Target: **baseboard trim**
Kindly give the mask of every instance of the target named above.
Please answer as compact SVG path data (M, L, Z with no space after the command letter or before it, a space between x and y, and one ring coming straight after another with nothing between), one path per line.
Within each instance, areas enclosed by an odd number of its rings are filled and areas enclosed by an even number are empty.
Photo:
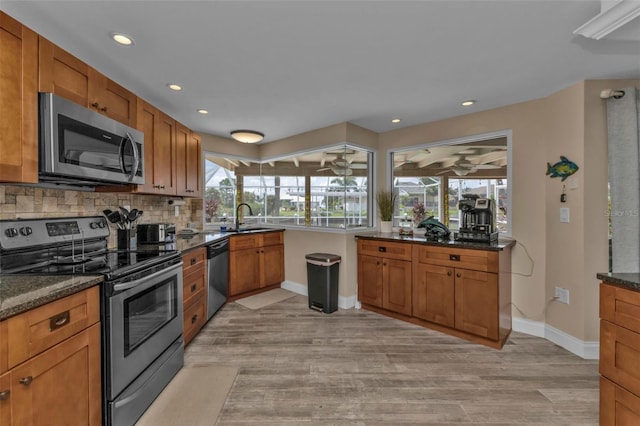
M583 341L543 322L514 317L512 320L512 327L513 331L520 332L537 337L540 337L550 341L584 359L599 359L599 342L589 342ZM308 296L308 290L306 285L286 280L281 283L281 288L294 292L301 295ZM360 308L356 294L348 297L339 296L338 301L339 308L343 309Z
M535 321L519 318L512 318L512 325L513 331L520 332L538 337L544 338L584 359L599 359L599 342L593 342L583 341L565 332L543 322Z
M302 284L291 281L286 280L281 283L281 288L285 289L304 296L308 296L308 290L307 286ZM338 307L341 309L350 309L355 307L356 303L357 295L353 295L348 297L338 296Z

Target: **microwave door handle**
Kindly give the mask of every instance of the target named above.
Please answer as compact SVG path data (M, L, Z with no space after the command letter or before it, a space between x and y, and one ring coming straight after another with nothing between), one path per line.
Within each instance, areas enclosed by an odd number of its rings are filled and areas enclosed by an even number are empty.
M131 168L131 173L129 176L129 183L136 177L136 172L138 171L138 167L140 167L140 154L138 151L138 149L131 133L127 132L127 136L122 140L121 152L120 157L120 163L122 167L122 170L125 174L126 172L124 165L124 145L127 141L131 143L131 149L133 152L133 165Z

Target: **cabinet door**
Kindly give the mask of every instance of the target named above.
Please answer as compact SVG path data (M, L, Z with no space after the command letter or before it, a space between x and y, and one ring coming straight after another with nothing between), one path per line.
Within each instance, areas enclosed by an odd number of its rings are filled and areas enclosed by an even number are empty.
M260 261L261 257L260 248L251 248L240 250L230 252L230 265L229 296L237 295L246 292L259 289L261 281Z
M637 396L616 385L612 382L601 376L600 381L600 420L599 424L605 426L631 426L640 424L640 397Z
M10 372L11 388L10 396L14 424L40 424L99 425L101 421L101 376L100 353L100 325L96 324L57 345L43 353L18 366Z
M200 152L201 147L200 142L200 138L180 123L176 123L176 166L177 176L176 180L177 190L177 195L193 197L200 196L201 192L200 174L201 168L200 161L201 157ZM194 139L193 135L197 136Z
M140 124L145 136L144 145L144 157L145 183L141 191L146 193L174 195L175 193L175 120L160 111L148 103L142 103Z
M0 50L2 57L0 65L0 134L0 182L34 183L38 182L38 148L37 141L38 104L37 89L38 50L38 39L35 33L0 11Z
M261 287L265 287L271 285L278 284L284 281L284 245L274 245L260 248L262 261L261 267L263 279L261 283Z
M383 267L381 258L367 255L358 255L358 297L361 303L383 308Z
M412 311L412 273L411 262L384 258L383 263L383 307L389 310L407 315L411 315Z
M132 127L137 127L137 118L138 100L137 96L123 87L108 78L94 69L90 68L89 73L89 107L115 120Z
M455 287L454 268L422 263L417 263L414 273L413 280L413 293L412 302L413 308L412 312L415 317L446 326L451 327L455 326L454 316L455 310L454 298L455 294Z
M88 65L62 49L42 37L39 37L39 91L54 93L71 101L83 106L88 107L90 102L89 76L91 69Z
M640 334L616 325L605 320L601 320L600 325L600 373L604 376L617 383L635 394L640 395Z
M495 340L499 339L498 320L498 274L455 268L455 328L476 335Z

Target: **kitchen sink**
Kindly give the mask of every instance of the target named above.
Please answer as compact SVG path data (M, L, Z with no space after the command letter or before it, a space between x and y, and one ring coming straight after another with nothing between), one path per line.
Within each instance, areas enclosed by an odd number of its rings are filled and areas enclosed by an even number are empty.
M252 233L265 231L270 230L273 228L259 227L253 227L251 228L240 228L239 230L235 229L229 229L225 232L230 233Z

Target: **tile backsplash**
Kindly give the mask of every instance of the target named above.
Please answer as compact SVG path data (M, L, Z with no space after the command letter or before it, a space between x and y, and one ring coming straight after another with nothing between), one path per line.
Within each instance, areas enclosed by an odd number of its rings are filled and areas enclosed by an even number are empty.
M178 207L169 205L168 201L179 197L134 194L124 193L110 193L79 191L64 189L54 189L26 186L0 185L0 219L60 217L103 215L103 210L107 209L116 210L118 206L129 206L144 211L138 223L175 223L178 230L198 223L198 228L202 228L203 218L202 200L185 198L186 204ZM109 245L114 248L116 244L116 227L110 223L111 233ZM177 208L179 215L175 215Z

